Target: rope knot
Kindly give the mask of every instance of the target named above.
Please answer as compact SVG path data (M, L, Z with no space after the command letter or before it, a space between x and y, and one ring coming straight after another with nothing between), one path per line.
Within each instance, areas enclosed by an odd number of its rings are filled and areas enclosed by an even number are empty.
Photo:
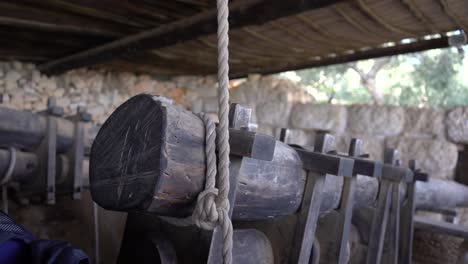
M193 213L192 217L195 224L199 227L205 229L211 230L215 228L218 222L219 217L215 200L218 194L218 189L214 188L209 188L201 192L198 196L196 206Z

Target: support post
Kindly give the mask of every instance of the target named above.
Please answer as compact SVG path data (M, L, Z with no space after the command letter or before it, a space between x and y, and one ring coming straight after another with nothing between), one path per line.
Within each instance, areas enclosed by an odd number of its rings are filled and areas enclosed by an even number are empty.
M349 159L330 156L326 153L333 150L334 141L334 137L328 134L317 135L314 147L314 151L315 155L306 151L298 151L303 161L303 165L307 172L306 184L301 207L299 209L294 236L292 252L290 263L308 264L310 260L311 254L315 239L315 232L322 202L323 197L322 192L325 180L326 174L334 174L338 176L351 176L354 162ZM322 161L314 163L313 160L317 161L317 157Z
M405 264L411 264L412 262L413 239L414 231L414 224L415 202L415 190L416 181L428 181L428 175L420 172L418 164L416 160L410 160L409 164L409 168L413 171L414 175L413 181L410 181L407 185L406 197L401 207L401 223L400 234L399 253L398 263Z

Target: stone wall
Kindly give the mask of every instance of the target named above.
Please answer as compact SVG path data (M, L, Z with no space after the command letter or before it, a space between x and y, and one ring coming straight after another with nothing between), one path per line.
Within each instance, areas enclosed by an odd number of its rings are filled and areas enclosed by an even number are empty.
M270 135L279 136L279 132L282 127L287 127L291 129L287 142L302 145L309 145L313 143L314 135L321 130L334 134L336 138L337 150L346 152L351 137L364 139L364 149L372 158L381 160L384 147L392 147L400 150L403 165L408 163L409 159L417 158L423 170L429 172L432 178L453 179L459 153L467 142L468 136L468 107L456 107L451 109L413 108L404 108L396 106L384 106L358 105L346 106L323 104L318 104L311 102L291 102L280 97L276 98L270 97L267 103L269 108L263 112L266 103L253 101L246 98L254 97L258 91L249 87L257 81L249 80L232 90L232 98L242 102L256 110L256 120L259 125L259 130ZM236 97L239 92L244 97Z
M381 159L384 147L397 147L400 151L404 165L411 158L416 158L421 163L421 167L435 178L452 179L457 161L459 147L468 143L468 107L462 106L451 109L431 109L405 108L394 106L381 106L359 105L345 106L314 103L313 97L291 81L274 77L264 77L253 75L243 81L231 81L231 101L243 104L253 109L253 121L259 124L259 131L278 137L280 128L287 127L292 129L287 142L302 145L311 145L316 131L326 131L336 135L338 151L346 151L351 137L357 137L364 140L364 149L375 159ZM71 114L79 106L86 106L93 117L93 122L100 123L119 105L131 96L140 93L158 94L171 98L195 112L207 112L215 115L217 110L216 83L214 77L180 77L165 81L157 80L148 75L138 75L126 72L120 73L82 69L71 71L63 75L48 77L36 70L34 65L15 62L0 63L0 89L4 106L20 109L39 111L46 107L47 97L52 96L56 97L59 105L65 107L65 112Z
M258 131L278 137L281 128L286 127L291 128L287 142L302 145L311 145L317 132L329 132L336 136L336 144L339 151L346 151L351 137L357 137L364 140L364 151L374 159L382 159L382 154L385 147L394 147L399 148L404 165L411 158L418 159L423 170L428 171L432 178L453 179L457 164L468 162L466 158L459 160L459 153L468 143L468 106L462 106L449 109L425 109L388 106L354 105L350 106L321 104L314 103L314 98L303 89L291 81L270 76L266 77L253 75L245 80L236 80L231 82L230 93L232 102L238 102L253 109L253 121L259 125ZM78 106L85 106L93 116L93 122L102 123L113 110L132 95L146 93L161 95L171 98L176 102L196 112L208 112L216 119L217 104L216 93L216 80L212 77L180 77L169 80L158 80L148 75L138 75L126 72L110 72L84 69L76 70L57 76L49 77L42 74L33 65L16 62L0 62L0 92L3 106L18 109L37 111L45 109L48 96L56 97L59 105L64 107L67 114L72 114ZM468 175L459 169L457 177L468 180ZM459 218L462 223L468 223L468 211ZM46 233L55 231L46 227ZM54 235L41 235L46 238ZM116 251L109 254L115 257ZM24 225L28 226L27 219Z

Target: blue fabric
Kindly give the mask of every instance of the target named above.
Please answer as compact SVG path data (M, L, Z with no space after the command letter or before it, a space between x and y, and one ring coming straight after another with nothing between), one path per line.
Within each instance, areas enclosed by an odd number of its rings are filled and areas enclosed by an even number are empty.
M16 224L12 219L2 212L0 212L0 263L5 264L88 264L89 262L87 255L82 251L73 247L67 242L48 240L40 240L36 238L30 233L22 227Z

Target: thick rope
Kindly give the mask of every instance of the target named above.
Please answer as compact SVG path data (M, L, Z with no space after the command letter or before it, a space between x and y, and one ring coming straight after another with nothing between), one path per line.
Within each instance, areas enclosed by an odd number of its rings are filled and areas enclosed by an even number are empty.
M181 219L166 217L160 217L164 220L174 225L185 226L195 223L200 228L211 230L219 225L221 229L223 238L223 259L225 264L232 264L232 241L233 231L232 224L229 214L230 206L228 196L230 187L229 176L229 156L230 150L229 139L229 62L228 44L229 42L228 31L229 27L228 18L228 0L217 0L217 14L218 28L217 32L218 48L218 110L219 124L217 130L213 122L207 115L201 114L200 116L205 125L205 139L206 173L205 188L198 196L196 206L192 215L190 218ZM216 148L218 151L219 162L216 164Z
M200 228L211 230L215 228L219 224L222 230L223 236L223 257L225 263L232 263L232 235L232 226L227 210L217 203L218 191L216 187L217 173L216 138L216 126L209 116L201 112L199 115L203 121L205 126L205 138L206 176L204 190L198 196L195 208L191 216L186 218L160 217L163 220L175 226L190 226L195 224Z
M218 48L218 110L219 122L217 134L217 142L219 162L218 165L218 185L219 193L216 199L219 215L220 223L223 233L223 252L224 264L232 263L232 224L229 215L229 203L228 196L230 187L229 180L229 154L230 150L229 141L229 90L229 53L228 49L229 39L228 32L229 28L228 15L229 15L228 0L217 0L217 12L218 28L217 32Z

